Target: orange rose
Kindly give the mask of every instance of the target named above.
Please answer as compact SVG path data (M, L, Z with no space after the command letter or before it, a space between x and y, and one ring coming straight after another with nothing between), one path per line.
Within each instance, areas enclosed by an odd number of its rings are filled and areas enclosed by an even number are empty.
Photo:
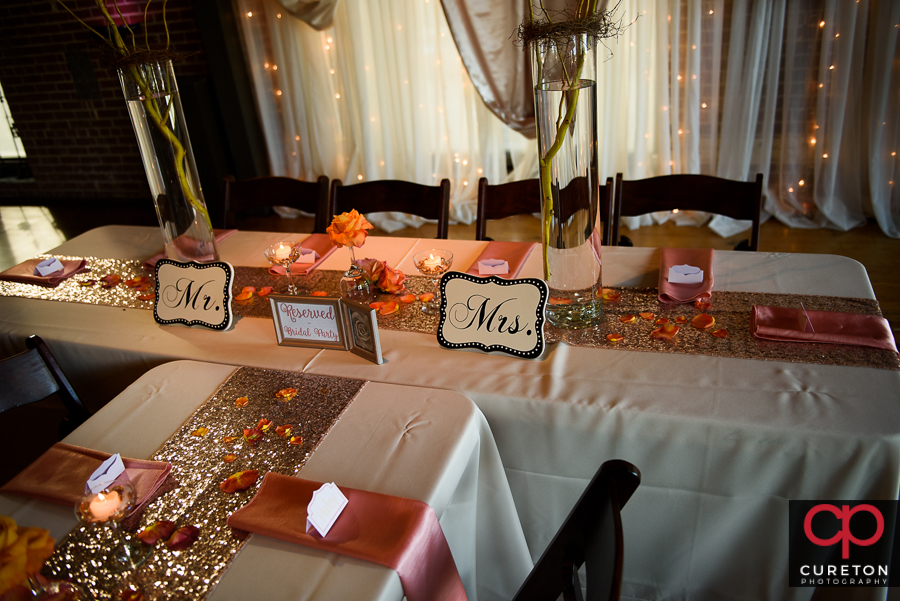
M17 526L15 520L7 516L0 515L0 552L15 542L18 537L17 530Z
M373 283L378 282L384 269L385 263L376 259L368 258L367 258L356 261L357 265L365 272L367 276Z
M49 531L45 529L30 527L18 529L19 538L17 543L22 542L26 547L26 559L25 570L28 575L36 574L41 568L46 560L53 554L55 540L49 536Z
M377 282L377 287L386 293L397 294L404 290L406 277L400 270L394 269L389 266L385 262L384 268Z
M54 539L50 537L48 530L36 528L17 528L14 520L5 516L0 516L0 580L0 595L25 581L28 576L38 573L45 561L54 551Z
M363 245L368 234L367 230L374 228L364 217L354 209L348 212L335 216L331 224L326 230L332 242L337 246L360 247Z

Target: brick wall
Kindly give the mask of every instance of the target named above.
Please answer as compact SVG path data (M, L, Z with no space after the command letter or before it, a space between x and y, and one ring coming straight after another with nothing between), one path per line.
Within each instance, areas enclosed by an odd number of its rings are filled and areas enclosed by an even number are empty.
M150 201L150 193L133 131L117 77L101 65L101 41L82 26L54 0L4 0L0 6L0 81L25 149L34 180L29 182L0 182L0 203L59 202L82 199ZM191 0L169 0L166 7L166 18L170 33L170 50L188 57L174 66L177 76L203 76L208 71ZM149 34L151 46L165 45L161 0L152 1L144 24L142 1L122 0L118 6L129 24L137 24L139 40L143 40L145 25ZM93 0L65 0L66 5L80 18L96 28L103 28L102 17Z

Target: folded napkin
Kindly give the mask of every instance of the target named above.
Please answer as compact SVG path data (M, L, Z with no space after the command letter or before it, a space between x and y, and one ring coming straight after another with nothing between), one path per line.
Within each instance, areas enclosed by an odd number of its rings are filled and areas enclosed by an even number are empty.
M312 271L337 249L332 243L328 234L312 234L305 239L299 244L302 248L316 252L319 257L312 263L295 263L291 265L291 271L292 275L304 275ZM269 268L269 273L273 275L285 275L284 267L278 265L274 265Z
M665 248L661 250L659 280L659 301L665 303L686 303L698 300L710 300L713 284L713 271L712 267L713 255L712 249L699 249ZM668 277L670 267L685 264L700 268L703 272L703 281L696 284L670 283Z
M89 270L86 265L86 260L60 260L64 268L58 271L45 276L35 275L35 267L46 259L35 258L28 260L0 273L0 280L4 280L39 285L47 287L56 287L64 280L78 273Z
M841 344L865 346L898 352L890 326L887 320L879 316L827 311L806 311L811 327L806 327L806 316L800 308L789 308L754 305L751 314L751 331L755 337L769 340Z
M64 443L57 443L0 489L2 493L14 494L72 507L83 497L87 481L100 464L111 456L110 454ZM128 476L136 488L138 499L137 508L150 498L166 479L171 469L171 463L122 458Z
M144 261L144 265L148 270L153 270L159 259L166 258L166 253L164 251L151 257ZM198 245L197 241L182 236L175 240L176 245L184 244L192 246L188 254L194 254ZM219 229L214 229L213 232L217 244L238 230L234 229L225 230Z
M265 476L259 490L251 502L231 515L226 523L231 527L314 548L376 563L395 569L399 574L406 597L411 601L460 601L466 599L466 594L446 540L433 510L426 504L419 501L342 487L341 491L349 502L324 539L314 530L306 531L306 508L321 483L269 472Z
M497 277L512 279L518 274L536 244L531 242L513 242L491 241L469 268L467 273L474 275L480 276L478 263L483 260L494 259L507 261L509 268L509 273L502 275L498 274Z

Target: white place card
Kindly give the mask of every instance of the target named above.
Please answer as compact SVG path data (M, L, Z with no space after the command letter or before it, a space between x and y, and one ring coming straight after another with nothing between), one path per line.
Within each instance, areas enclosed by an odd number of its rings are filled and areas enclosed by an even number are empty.
M296 259L295 263L306 264L311 264L318 260L319 254L315 251L310 249L306 249L301 247L300 252L301 252L300 256Z
M324 538L348 503L347 499L334 483L324 483L319 489L313 492L313 497L307 508L307 533L312 527Z
M93 493L98 493L109 487L126 469L119 454L114 454L102 463L100 467L92 473L87 482L85 492L86 494Z
M507 261L495 259L488 259L479 261L478 266L480 276L481 275L505 275L509 273L509 265Z
M686 265L678 265L670 267L668 277L670 283L692 284L703 283L704 273L699 267L684 264Z
M33 275L38 276L45 277L64 269L64 265L56 258L50 258L39 263L35 268Z

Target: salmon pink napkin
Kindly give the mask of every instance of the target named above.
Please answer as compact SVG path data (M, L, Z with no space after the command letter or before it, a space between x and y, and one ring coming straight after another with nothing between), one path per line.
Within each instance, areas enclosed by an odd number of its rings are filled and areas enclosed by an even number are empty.
M217 245L219 243L239 230L233 229L223 230L221 229L214 229L213 231ZM144 266L148 269L152 271L159 259L165 258L166 256L165 252L161 252L149 258L144 262ZM194 250L196 250L197 244L194 240Z
M78 273L89 270L86 265L86 260L60 260L64 268L59 271L44 276L34 275L36 266L46 259L35 258L28 260L0 273L0 280L4 280L38 285L48 287L56 287L64 280Z
M513 279L517 275L536 244L532 242L515 242L491 241L468 269L467 273L478 276L481 276L479 269L479 262L485 260L493 259L506 261L509 266L509 272L506 274L497 274L497 277L508 279Z
M660 258L659 289L659 301L665 303L685 303L710 299L713 285L713 249L662 248ZM669 267L687 264L703 270L703 281L695 284L672 283L668 281Z
M24 496L48 502L74 507L84 494L86 482L103 461L109 458L110 454L64 443L57 443L1 488L0 492ZM166 479L171 469L171 463L123 458L123 463L130 479L136 488L138 500L137 508L151 497Z
M434 512L427 504L418 501L343 487L339 488L348 500L347 505L325 537L321 537L315 530L306 531L306 508L321 483L269 472L265 476L259 490L251 502L231 515L226 523L231 527L314 548L372 562L395 569L399 574L406 597L411 601L464 601L467 597L448 545Z
M312 263L295 263L291 265L291 271L292 275L304 275L312 271L337 249L326 234L312 234L305 239L299 244L303 248L318 253L318 258ZM273 275L285 275L284 267L279 265L275 265L269 268L269 273Z
M809 319L809 326L803 311L799 308L789 308L754 305L751 314L751 331L755 337L771 340L801 342L815 342L865 346L898 352L889 323L882 317L878 316L839 312L819 311L805 311Z

